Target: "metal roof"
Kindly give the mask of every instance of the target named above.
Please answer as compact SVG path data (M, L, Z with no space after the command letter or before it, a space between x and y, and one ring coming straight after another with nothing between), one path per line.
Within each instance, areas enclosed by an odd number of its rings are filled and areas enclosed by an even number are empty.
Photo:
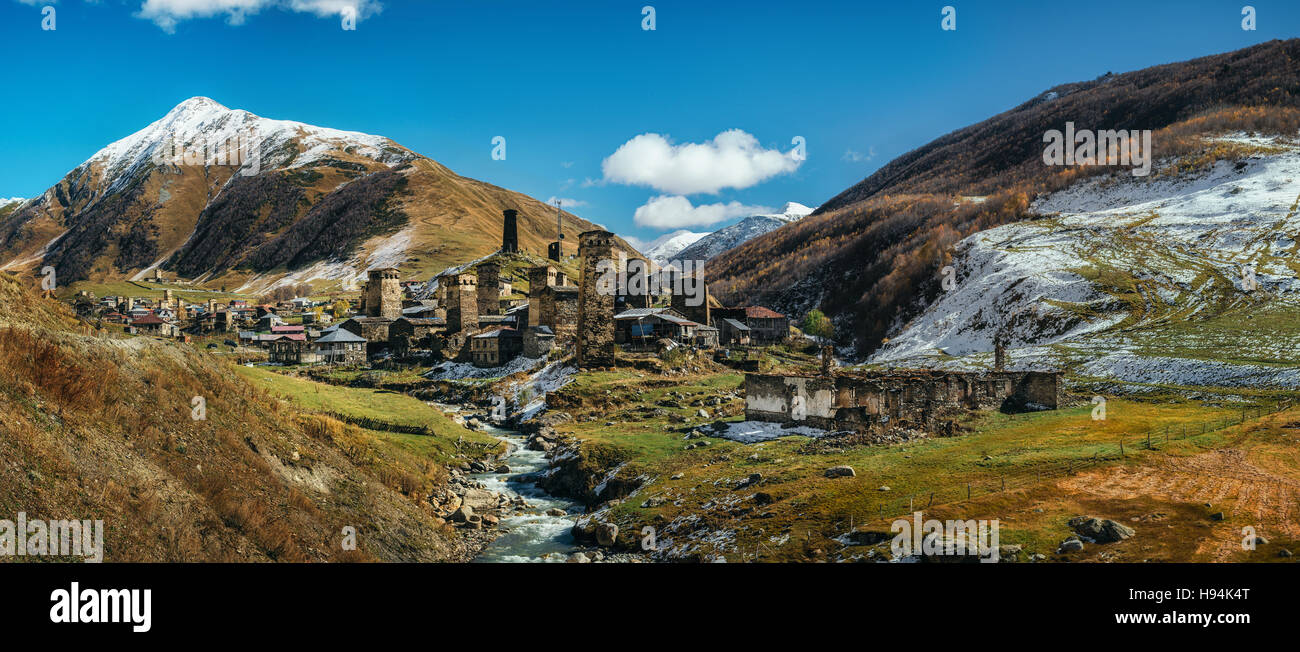
M366 342L366 339L356 335L345 329L336 329L315 340L314 343L359 343Z

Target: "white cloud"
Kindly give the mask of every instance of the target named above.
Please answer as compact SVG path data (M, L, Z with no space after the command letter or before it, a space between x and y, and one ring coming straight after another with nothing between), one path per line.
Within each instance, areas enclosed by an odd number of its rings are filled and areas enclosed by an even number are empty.
M587 202L570 198L566 198L553 196L546 200L546 203L553 206L557 199L562 202L560 207L563 209L567 209L579 207L587 205Z
M789 152L763 148L755 137L739 129L721 132L709 142L674 145L663 136L653 133L641 134L626 142L602 162L603 181L646 186L675 195L687 195L701 193L716 193L725 188L743 189L752 186L776 175L795 171L803 161L796 158L793 149Z
M309 13L318 17L343 16L345 12L353 11L358 20L379 12L383 6L375 0L144 0L137 15L154 22L166 31L172 32L179 21L225 15L228 23L235 25L242 24L248 16L256 14L270 6L301 13Z
M842 160L850 162L864 162L872 160L876 156L876 152L873 146L869 148L867 155L851 149L846 149L842 157Z
M773 212L769 207L744 205L739 202L718 203L695 206L685 197L661 195L653 198L646 204L636 209L633 220L638 226L666 229L709 225L733 218Z

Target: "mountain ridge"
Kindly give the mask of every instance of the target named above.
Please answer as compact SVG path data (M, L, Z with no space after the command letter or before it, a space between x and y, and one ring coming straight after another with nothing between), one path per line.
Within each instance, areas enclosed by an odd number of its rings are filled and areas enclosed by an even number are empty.
M6 270L52 265L63 283L139 278L157 268L206 284L262 291L283 283L307 282L337 288L361 278L369 267L394 265L410 276L427 276L448 266L484 255L499 248L503 209L517 209L520 246L540 253L555 236L555 208L522 194L453 173L450 169L385 137L266 118L198 96L179 103L157 121L100 149L47 191L0 216L0 260ZM241 137L257 149L253 163L215 164L205 156L213 142L225 143ZM570 213L562 212L563 229L571 234L599 227ZM174 160L158 151L200 154Z

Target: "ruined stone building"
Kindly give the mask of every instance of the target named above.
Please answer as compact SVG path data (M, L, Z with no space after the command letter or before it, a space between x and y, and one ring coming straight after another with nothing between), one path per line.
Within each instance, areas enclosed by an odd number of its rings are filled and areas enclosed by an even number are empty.
M546 326L557 340L563 342L572 342L577 332L579 288L567 284L567 275L551 266L538 266L530 269L527 320L527 326Z
M581 272L578 297L578 319L576 343L576 361L579 367L613 366L615 361L614 323L615 305L615 294L598 291L598 281L600 277L600 261L615 260L615 235L602 229L581 233L579 240L579 254L581 261Z
M524 329L522 337L523 355L529 358L542 358L549 354L554 346L555 338L554 334L548 326L533 326Z
M898 428L911 428L936 431L950 427L950 421L968 411L994 409L1012 410L1057 409L1062 401L1062 376L1060 372L966 372L927 370L845 373L833 376L745 374L746 419L782 423L800 423L827 430L880 431Z

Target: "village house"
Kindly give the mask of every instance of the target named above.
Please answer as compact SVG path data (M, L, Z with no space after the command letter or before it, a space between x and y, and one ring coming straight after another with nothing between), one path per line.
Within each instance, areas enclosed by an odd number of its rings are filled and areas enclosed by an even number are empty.
M366 361L366 339L340 327L326 333L312 343L312 348L317 354L321 362L332 364L360 364Z
M750 329L743 323L731 318L718 318L716 322L719 330L719 339L721 344L725 346L736 345L742 346L751 344Z
M522 352L522 336L518 330L511 328L500 328L476 335L470 338L470 346L471 362L477 367L498 367L508 362Z
M614 327L615 343L627 351L645 351L656 350L658 340L667 339L677 343L708 348L716 347L718 343L717 329L690 320L671 308L635 308L624 311L614 316Z
M179 329L174 325L151 313L147 313L137 318L132 319L129 325L129 332L140 334L156 335L166 337L176 337L179 333Z
M746 326L752 345L778 343L790 336L790 321L788 317L763 306L745 306L730 308L713 308L712 315L716 321L730 320ZM731 329L730 334L745 332ZM727 329L727 326L719 325L720 331ZM725 335L722 338L725 343L730 343Z
M268 352L268 360L275 363L288 364L313 364L320 361L320 355L303 339L293 339L286 337L281 337L269 343Z

